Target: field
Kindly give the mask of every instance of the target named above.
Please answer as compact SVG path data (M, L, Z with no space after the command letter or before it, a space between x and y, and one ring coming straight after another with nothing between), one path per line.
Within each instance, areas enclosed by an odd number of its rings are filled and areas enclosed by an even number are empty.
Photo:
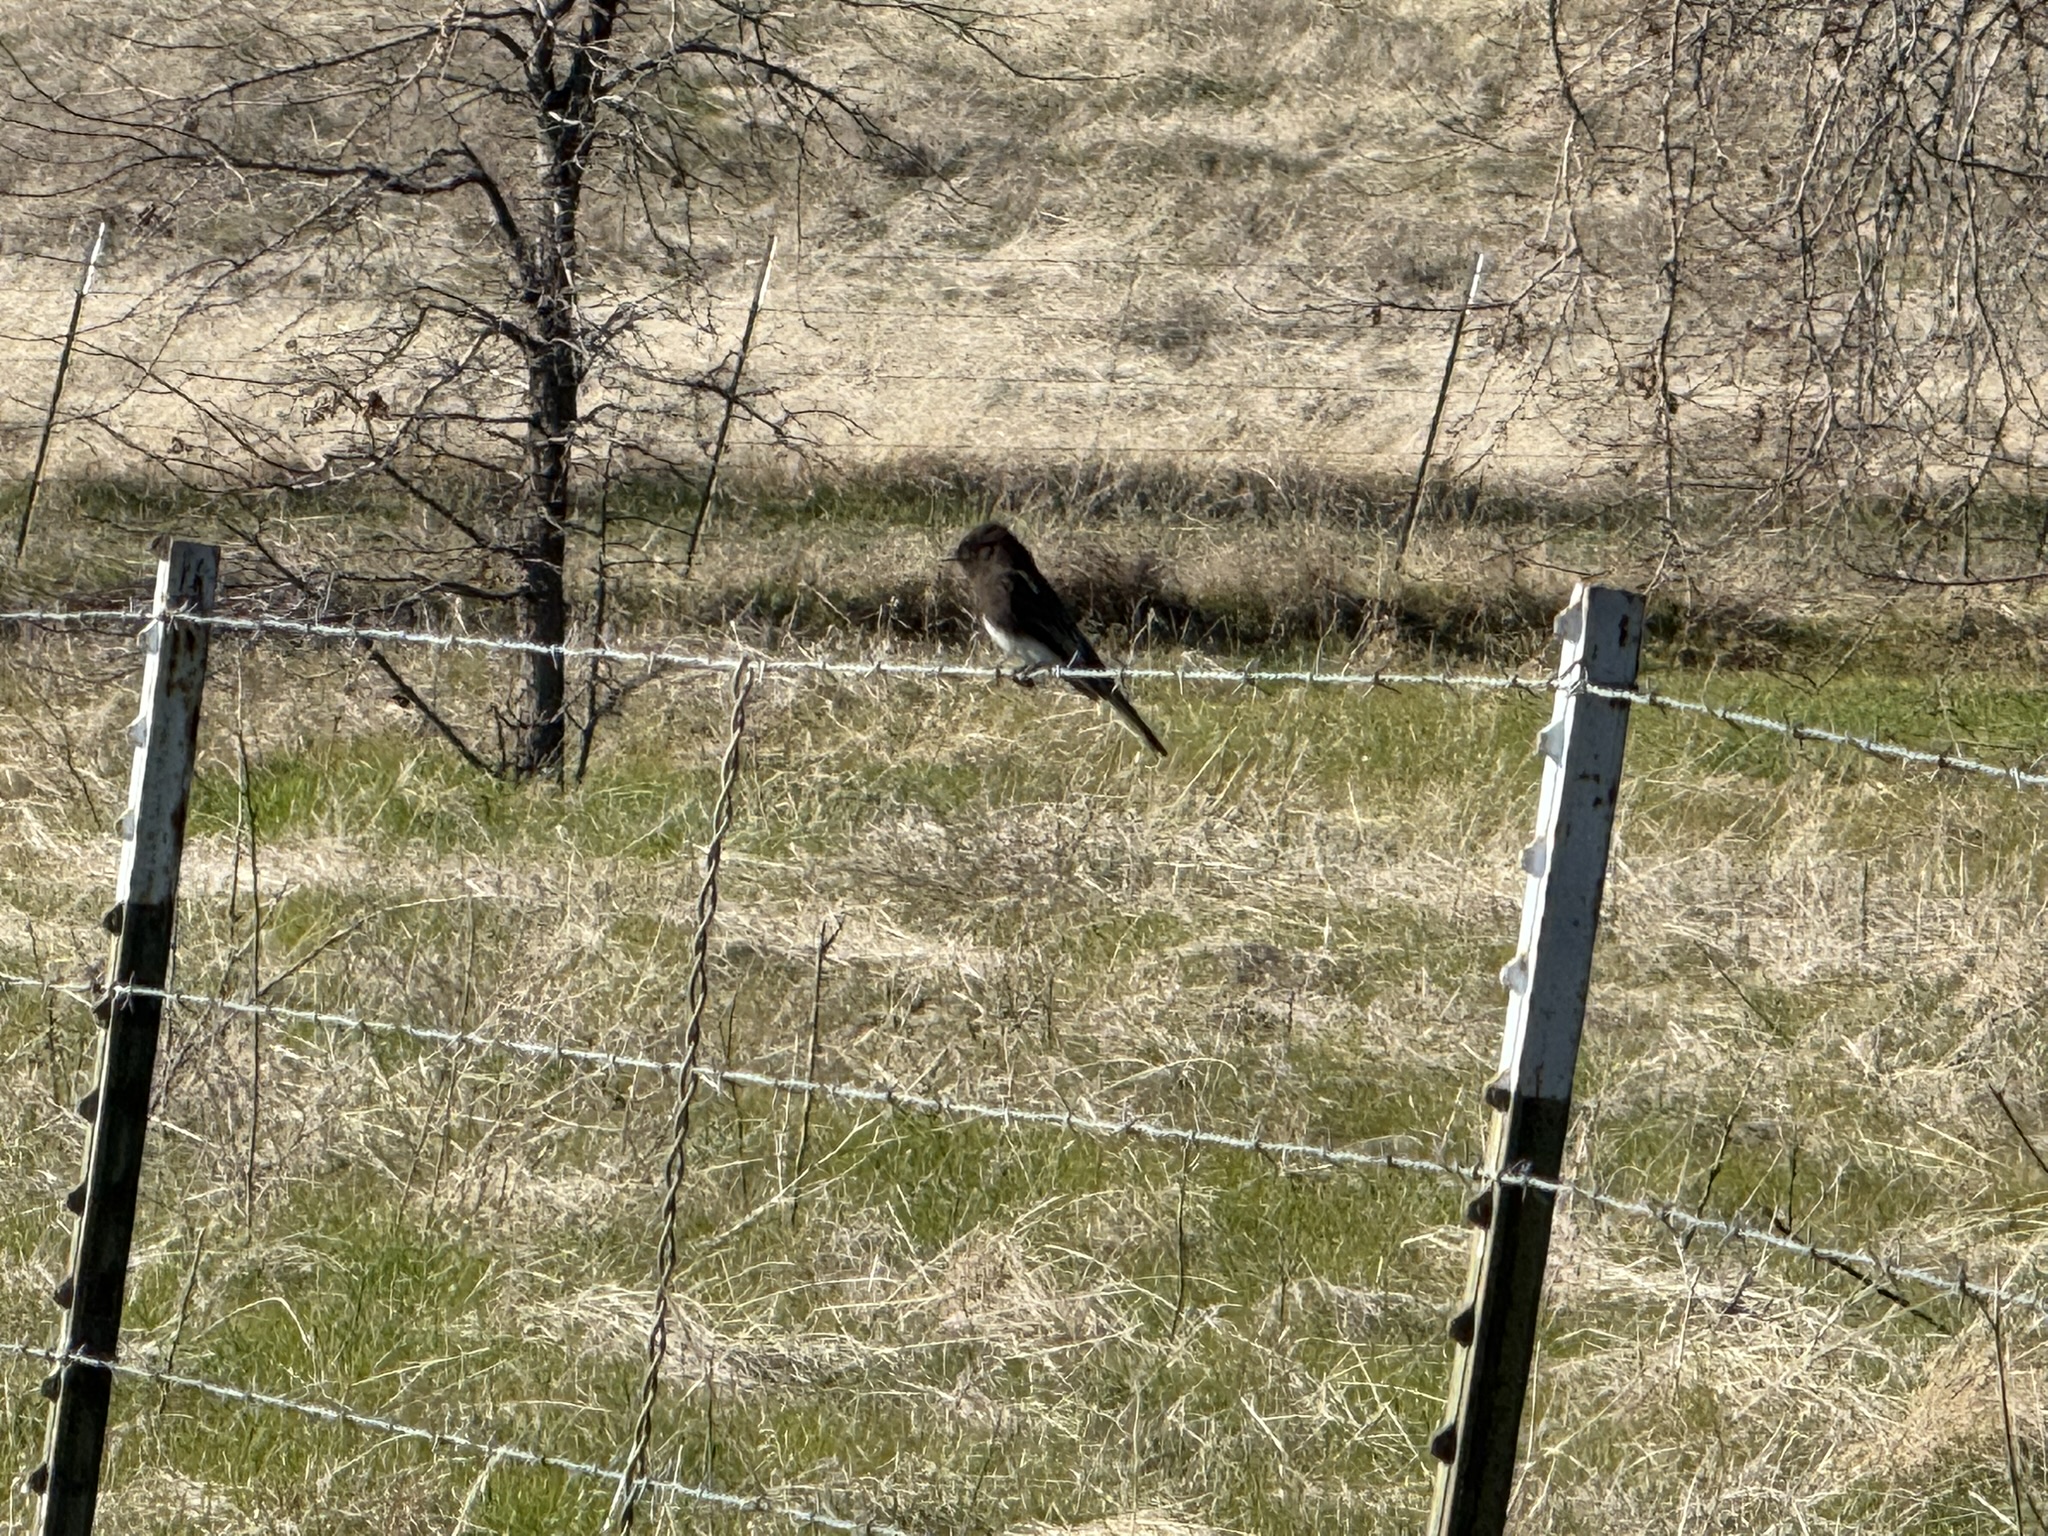
M815 6L771 29L770 53L859 102L865 127L797 128L787 107L697 73L681 79L701 184L652 171L621 124L594 155L575 266L589 332L578 473L594 481L612 448L639 473L695 472L714 430L705 386L729 366L770 238L780 241L732 452L757 467L878 473L917 456L1002 470L1099 461L1266 477L1307 466L1397 478L1411 472L1438 397L1447 320L1480 253L1489 263L1442 423L1436 463L1468 495L1750 497L1779 511L1906 496L1952 535L1962 489L2032 497L2043 413L2025 382L2044 366L2036 107L2043 35L2031 11L2008 9L1988 31L1955 0L1894 17L1888 44L1839 6L1758 12L1755 25L1698 4L1672 34L1661 10L1584 0L1568 16L1502 0L1115 0L1079 8L936 7L985 22L990 49L966 45L925 6ZM26 107L8 142L22 163L0 233L0 457L21 474L35 453L80 260L104 216L110 228L50 463L81 479L154 472L193 486L316 481L379 461L405 421L420 451L505 464L488 425L523 410L524 364L499 334L449 319L463 305L523 314L519 273L492 259L493 215L480 195L353 200L331 209L323 190L353 172L175 174L179 93L205 112L224 71L355 56L366 14L346 0L301 5L302 36L278 37L248 0L173 20L156 0L123 0L106 14L0 17L21 101L91 99L171 135L156 151ZM270 104L288 164L321 162L335 140L398 168L446 130L442 154L483 153L527 217L535 211L533 121L460 87L385 111L386 74L447 79L427 40L412 60L316 80ZM625 53L658 54L666 25L725 27L727 9L711 3L629 18ZM383 47L415 25L431 41L445 9L417 1L383 8ZM1922 77L1968 33L1967 55L1938 72L1974 104L1930 105ZM364 114L353 130L305 128L339 101ZM1894 217L1879 188L1920 185Z
M1428 688L1140 686L1137 699L1174 750L1156 766L1084 699L988 682L769 678L754 701L713 943L707 1057L735 1068L1468 1162L1477 1152L1518 913L1545 698ZM1424 1510L1468 1240L1457 1181L931 1117L743 1088L699 1099L683 1201L679 1298L651 1463L664 1478L917 1531L1414 1531ZM1580 1182L2036 1292L2046 1178L2013 1124L2048 1149L2040 1018L2048 799L1640 707L1636 710L1567 1172ZM673 1081L219 1009L173 1011L129 1301L130 1363L616 1467L639 1392ZM671 1059L680 1054L697 874L726 728L721 681L698 673L650 678L601 732L584 783L507 787L472 775L347 647L216 638L180 925L180 991ZM1981 1308L1567 1202L1559 1225L1517 1509L1518 1529L1988 1532L2036 1527L2045 1413L2041 1314ZM1542 671L1550 617L1575 571L1644 582L1659 544L1620 514L1536 523L1502 510L1428 527L1397 631L1359 638L1353 592L1374 536L1317 511L1073 513L1048 500L1021 519L1122 654L1137 592L1169 595L1134 659ZM1644 679L1669 692L2027 765L2048 741L2039 599L2017 588L1918 596L1848 578L1835 549L1700 531L1684 583L1659 590ZM104 1526L126 1532L596 1530L610 1486L144 1381L120 1382ZM966 630L933 560L980 509L947 487L734 511L693 585L650 579L628 592L618 641L958 659ZM105 635L11 628L0 641L0 970L72 983L100 956L136 671L133 646ZM17 1195L0 1218L0 1341L53 1340L92 1020L61 994L0 989L0 1168ZM52 533L39 581L130 591L149 561L111 532L183 515L114 499ZM487 657L404 656L448 707L480 723L505 686ZM39 1362L6 1358L5 1465L40 1459ZM642 1511L653 1530L783 1524L663 1498Z
M1552 616L1580 578L1649 594L1645 682L1661 692L2039 772L2048 761L2048 523L2040 496L2042 8L1129 0L1017 12L969 5L373 7L117 4L0 17L0 529L49 437L49 483L0 610L133 608L166 531L222 543L227 609L475 635L550 634L545 576L561 573L570 639L693 653L989 664L938 556L985 515L1016 522L1113 657L1170 669L1548 675ZM647 1499L636 1527L1157 1536L1418 1530L1428 1505L1479 1154L1522 898L1545 690L1145 679L1133 691L1173 751L1154 763L1093 704L1058 686L872 673L768 675L752 697L720 887ZM722 675L670 666L570 667L571 716L613 701L558 783L497 781L451 751L420 699L496 762L531 718L507 655L389 640L378 656L348 641L217 631L101 1528L126 1533L530 1533L603 1530L643 1394L702 871L730 718ZM1543 1532L2029 1533L2048 1529L2044 793L1639 704L1633 724L1513 1526ZM96 1031L81 998L103 960L139 659L119 623L0 624L0 1288L0 1468L35 1466ZM703 558L685 575L678 537L707 485L735 418ZM109 242L74 345L63 340L81 255L105 219ZM1387 547L1414 480L1421 516L1403 568ZM757 331L746 307L772 237L779 254ZM1483 253L1482 310L1449 322ZM1209 1139L1117 1134L1135 1116Z

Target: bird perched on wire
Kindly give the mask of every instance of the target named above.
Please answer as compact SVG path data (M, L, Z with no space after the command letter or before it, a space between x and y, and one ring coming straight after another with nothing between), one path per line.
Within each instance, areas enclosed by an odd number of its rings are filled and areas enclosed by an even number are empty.
M1077 625L1065 602L1038 568L1027 548L1001 522L989 521L967 531L948 560L960 566L968 586L971 604L986 631L1006 655L1020 664L1014 678L1027 687L1033 682L1032 674L1044 668L1070 668L1106 674L1102 676L1068 676L1067 681L1078 690L1107 704L1123 724L1162 757L1167 749L1137 711Z

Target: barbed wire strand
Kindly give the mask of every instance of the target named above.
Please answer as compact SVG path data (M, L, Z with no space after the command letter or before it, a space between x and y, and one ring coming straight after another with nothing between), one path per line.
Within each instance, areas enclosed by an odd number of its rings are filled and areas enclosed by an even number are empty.
M665 1169L665 1186L656 1264L657 1277L638 1414L615 1505L616 1526L623 1536L632 1531L647 1467L661 1372L667 1353L671 1289L680 1254L677 1225L682 1186L687 1172L687 1152L693 1102L702 1075L699 1062L703 1021L709 995L709 941L719 902L719 877L724 843L733 823L738 771L748 703L758 674L747 660L733 669L728 737L720 772L720 787L704 852L686 997L688 1013L684 1057L675 1065L676 1091L672 1144Z
M451 1430L434 1430L379 1415L122 1363L1 1340L0 1353L55 1365L76 1364L107 1371L114 1376L202 1393L228 1402L294 1413L317 1420L473 1454L575 1477L618 1483L621 1473L605 1466L508 1444L489 1442ZM768 1494L740 1495L674 1479L648 1479L643 1489L742 1513L772 1516L799 1525L871 1536L914 1536L902 1527L875 1520L857 1520L797 1505Z
M2014 765L2003 766L1950 753L1930 751L1852 734L1666 695L1647 688L1620 690L1586 683L1582 690L1591 695L1673 712L1708 717L1739 728L1775 733L1796 741L1812 741L1851 748L1865 754L1943 770L1970 773L2009 783L2015 788L2048 788L2048 773L2027 772Z
M179 615L177 621L233 632L371 643L407 644L432 649L555 655L567 660L599 660L729 674L744 659L765 674L809 674L854 679L881 676L997 682L1010 674L998 666L961 663L721 655L664 648L640 649L600 646L548 645L516 639L324 623L320 621L214 615ZM1042 668L1033 675L1044 678L1171 680L1190 684L1232 686L1293 684L1374 687L1429 686L1534 693L1550 691L1551 679L1500 674L1422 673L1380 670L1369 673L1347 671L1239 669L1183 667L1106 669ZM46 624L147 623L148 614L127 609L0 611L0 624Z
M432 649L558 655L567 660L598 659L690 671L730 672L743 658L673 650L539 644L515 639L253 617L181 615L177 621L240 633L412 645ZM1171 681L1186 685L1256 686L1281 685L1392 688L1416 686L1534 694L1551 690L1554 680L1509 674L1423 673L1392 671L1227 669L1183 667L1045 668L1033 674L1042 678ZM1589 694L1666 711L1708 717L1734 727L1849 748L1871 756L2002 781L2017 789L2048 789L2048 775L1943 751L1933 751L1668 695L1646 687L1626 690L1579 684ZM961 663L861 660L827 657L752 657L763 674L806 674L853 679L875 676L994 681L1009 675L1000 667ZM0 611L0 625L144 624L148 615L126 609Z
M1694 1214L1673 1201L1636 1200L1607 1193L1592 1181L1544 1179L1425 1157L1191 1128L1133 1115L1111 1116L1087 1110L993 1104L907 1090L891 1084L856 1084L698 1065L693 1072L704 1087L723 1095L735 1087L763 1089L793 1097L808 1095L926 1118L989 1123L1012 1129L1046 1129L1110 1140L1132 1140L1184 1148L1210 1148L1335 1169L1384 1170L1439 1178L1468 1186L1517 1185L1588 1205L1604 1213L1739 1243L1750 1243L1839 1269L1849 1265L1961 1299L1998 1303L2048 1316L2048 1295L1991 1287L1969 1279L1965 1268L1950 1275L1923 1264L1904 1264L1873 1253L1808 1241L1736 1220ZM470 1048L602 1069L674 1074L687 1070L686 1061L646 1057L209 996L138 988L133 991L184 1006L259 1014L359 1033L396 1035L446 1047ZM88 988L0 972L0 986L42 988L91 1000Z

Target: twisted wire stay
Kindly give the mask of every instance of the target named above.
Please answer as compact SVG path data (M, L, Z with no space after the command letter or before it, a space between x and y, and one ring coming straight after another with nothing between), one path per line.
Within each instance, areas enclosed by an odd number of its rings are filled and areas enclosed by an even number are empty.
M691 1111L698 1083L703 1018L709 995L708 958L710 933L716 917L723 846L732 825L741 746L746 724L746 710L758 673L745 660L734 669L731 682L732 703L717 800L703 858L687 994L688 1021L683 1059L676 1065L676 1101L671 1148L667 1159L656 1266L657 1278L638 1413L616 1503L616 1526L622 1536L631 1532L646 1475L660 1375L667 1353L671 1291L679 1256L677 1226L680 1191L686 1173Z

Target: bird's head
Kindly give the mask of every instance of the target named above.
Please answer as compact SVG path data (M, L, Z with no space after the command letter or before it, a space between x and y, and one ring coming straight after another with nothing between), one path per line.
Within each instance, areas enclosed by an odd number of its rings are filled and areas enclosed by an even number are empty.
M1023 546L1005 525L996 521L987 521L969 530L961 539L952 554L943 558L945 562L955 563L967 569L994 562L1017 564L1023 554Z

